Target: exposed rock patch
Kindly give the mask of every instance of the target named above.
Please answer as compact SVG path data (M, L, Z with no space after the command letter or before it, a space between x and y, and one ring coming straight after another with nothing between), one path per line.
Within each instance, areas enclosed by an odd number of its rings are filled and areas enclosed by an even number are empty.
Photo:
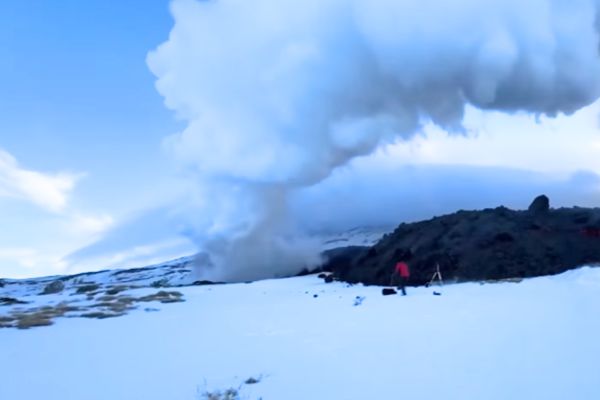
M43 291L42 291L41 295L45 295L54 294L62 292L65 288L65 286L64 282L60 280L57 280L50 283L45 286Z
M8 297L0 297L0 306L20 305L27 304L27 302L26 301L22 301L14 298Z

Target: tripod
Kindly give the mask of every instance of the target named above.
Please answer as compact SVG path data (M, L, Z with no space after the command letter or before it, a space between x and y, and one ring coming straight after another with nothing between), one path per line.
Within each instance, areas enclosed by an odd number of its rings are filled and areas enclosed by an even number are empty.
M436 263L436 270L433 275L431 279L427 285L428 287L430 286L437 280L440 286L443 286L443 281L439 265L439 263Z

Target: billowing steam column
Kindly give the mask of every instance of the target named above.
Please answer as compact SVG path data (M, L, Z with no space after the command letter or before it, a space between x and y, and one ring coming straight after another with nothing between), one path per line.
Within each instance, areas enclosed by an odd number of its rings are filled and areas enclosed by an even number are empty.
M460 132L465 105L469 104L484 109L552 115L572 112L598 99L600 92L600 63L597 25L599 4L597 0L454 0L399 1L395 0L220 0L216 1L172 0L171 8L175 23L168 40L148 55L148 65L157 78L156 85L166 104L188 123L185 129L167 140L173 155L196 176L199 194L198 216L194 222L194 236L205 257L198 270L204 279L237 281L287 274L319 263L319 248L298 232L287 211L289 194L326 178L333 169L388 142L409 139L424 123L432 122L451 132Z

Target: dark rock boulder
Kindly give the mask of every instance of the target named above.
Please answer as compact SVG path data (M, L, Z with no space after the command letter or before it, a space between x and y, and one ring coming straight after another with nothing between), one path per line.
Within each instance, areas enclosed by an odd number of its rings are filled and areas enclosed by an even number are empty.
M545 195L541 195L537 197L536 197L530 205L528 209L529 212L534 213L544 213L549 211L550 207L549 198Z
M409 264L411 271L408 285L424 285L431 279L438 265L444 280L462 281L489 280L530 277L560 273L583 265L600 263L600 209L573 208L549 209L547 197L539 196L527 211L517 211L502 207L477 211L462 211L416 223L402 224L372 247L355 247L338 249L327 254L329 261L322 269L334 272L336 279L348 282L386 286L390 284L394 266L398 261L403 260Z
M28 304L27 302L19 300L14 298L8 297L0 297L0 306L19 305Z
M60 280L56 280L46 285L43 290L41 294L42 295L54 294L62 292L65 288L65 284Z
M323 279L325 283L331 283L334 281L334 277L333 274L329 273L322 273L318 275L318 278Z
M222 282L215 282L208 280L200 280L192 283L193 286L202 286L215 285L219 285L224 283Z

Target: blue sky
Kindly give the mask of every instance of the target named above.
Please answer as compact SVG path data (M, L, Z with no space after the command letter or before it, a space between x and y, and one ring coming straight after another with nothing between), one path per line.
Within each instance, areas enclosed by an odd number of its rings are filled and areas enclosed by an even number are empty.
M9 198L0 199L0 212L5 228L0 247L25 250L38 248L42 240L34 232L41 231L50 234L67 213L109 215L114 219L151 203L161 194L159 187L171 166L160 145L164 137L179 128L172 113L163 106L163 100L154 87L154 79L145 62L148 51L167 38L172 23L167 0L144 2L129 0L114 2L99 0L62 0L58 2L43 0L5 1L0 14L0 47L3 51L0 72L0 149L15 158L22 169L52 174L64 173L76 176L76 186L68 196L69 208L52 215L30 203ZM0 274L18 273L19 265L8 267L0 266Z
M164 135L178 129L173 116L162 104L162 99L154 88L154 78L145 64L146 53L167 37L172 22L166 1L141 2L133 0L115 2L63 0L57 3L43 0L7 1L0 16L0 46L3 50L0 78L0 135L2 148L17 157L20 163L34 170L83 172L93 177L94 184L87 184L84 178L77 190L88 206L109 205L118 207L114 193L127 197L148 189L148 177L157 175L164 166L155 161L163 156L160 145Z
M200 189L201 169L254 183L298 175L298 166L318 166L311 157L341 150L362 154L359 146L371 143L360 127L379 122L377 118L349 121L325 142L299 109L317 114L340 101L352 109L354 96L327 98L347 79L354 83L351 62L360 70L364 54L351 41L363 34L370 40L383 70L399 70L400 79L427 69L437 78L435 45L447 51L465 51L446 31L468 39L474 35L463 20L510 10L518 1L490 1L490 7L462 0L468 12L437 15L426 46L414 47L412 40L395 42L386 36L396 29L429 29L426 12L403 25L387 19L389 9L402 16L415 10L401 2L360 2L363 32L348 34L350 24L331 30L327 18L345 18L352 13L339 13L345 2L282 3L270 0L258 0L255 8L240 0L231 0L217 13L203 12L223 4L176 0L171 14L168 0L59 0L15 0L3 3L0 15L0 204L0 278L57 274L154 262L196 251L191 239L206 227L231 227L240 219L242 196ZM549 193L554 205L600 205L600 136L598 128L598 101L571 115L554 118L520 112L509 114L466 106L462 134L450 135L437 123L398 137L370 155L354 158L293 199L295 218L310 229L345 229L360 224L393 224L466 208L490 207L501 204L522 209L539 192ZM505 65L514 65L514 43L493 31L483 53L495 78ZM585 49L598 46L566 31L567 47L590 65L572 75L592 74L599 65ZM525 57L551 54L528 49L528 43L540 43L536 25L528 23L511 38ZM288 138L277 129L296 117L300 123ZM573 21L587 14L588 0L577 0ZM404 71L395 54L415 55ZM474 94L471 104L489 97L489 86ZM228 217L214 223L210 212ZM473 27L488 35L485 23ZM315 76L314 65L328 73ZM375 103L380 94L365 92ZM204 111L215 120L198 118ZM501 100L499 109L514 99ZM175 111L188 119L177 121ZM161 43L168 44L148 57ZM534 8L523 11L538 15ZM323 149L324 142L336 146Z

